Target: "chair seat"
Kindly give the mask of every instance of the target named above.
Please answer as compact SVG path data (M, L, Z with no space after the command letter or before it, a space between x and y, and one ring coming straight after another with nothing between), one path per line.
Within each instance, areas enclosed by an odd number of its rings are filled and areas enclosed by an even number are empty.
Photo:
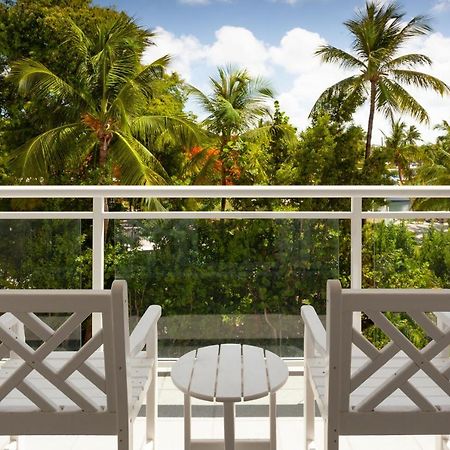
M384 384L402 367L412 361L403 352L399 352L396 356L370 377L350 395L350 411L355 410L360 403L364 400L377 388ZM441 411L450 411L450 397L443 392L421 369L409 380L415 388L435 406ZM420 411L416 404L411 401L402 391L398 389L382 402L375 410L378 412L409 412ZM317 393L319 397L318 402L320 408L325 407L326 359L317 357L309 359L308 365ZM351 368L352 374L370 360L368 358L359 355L352 357ZM448 367L449 362L448 358L436 358L432 360L436 368L442 372L444 368Z
M134 417L136 417L143 402L145 393L151 381L151 370L155 360L147 358L145 352L140 352L136 357L127 359L129 385L131 390L128 395L130 408ZM63 393L37 372L34 370L24 379L43 395L57 406L61 413L80 411L79 407L75 404ZM71 385L75 387L98 406L98 412L107 411L106 394L79 372L75 371L67 380ZM39 408L17 389L13 389L0 403L0 412L40 412ZM58 371L76 352L61 351L52 353L44 360L54 371ZM0 389L3 384L24 361L20 359L11 358L0 365ZM88 365L104 377L104 357L103 352L95 352L87 361Z

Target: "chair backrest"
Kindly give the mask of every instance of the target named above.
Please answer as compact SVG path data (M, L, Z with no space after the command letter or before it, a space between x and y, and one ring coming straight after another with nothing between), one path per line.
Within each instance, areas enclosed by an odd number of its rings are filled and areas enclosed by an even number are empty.
M420 370L426 381L425 385L432 385L438 387L444 396L450 396L450 362L443 361L445 367L436 367L437 361L433 359L440 355L450 345L450 330L443 331L437 327L432 312L450 312L450 289L368 289L362 290L342 289L338 280L329 280L327 287L327 349L329 357L329 383L327 390L329 408L342 412L349 412L350 396L358 391L358 401L351 411L364 413L373 411L399 389L421 412L439 412L439 408L435 405L418 389L410 381ZM385 312L405 313L429 338L429 342L424 348L419 349L386 317ZM362 335L360 331L353 328L353 312L364 312L383 333L391 340L380 351ZM402 355L401 365L393 370L387 367ZM354 362L359 358L359 366L352 368L352 357ZM363 390L369 383L370 389Z
M50 384L53 392L56 388L71 406L80 412L117 412L118 389L127 394L126 358L129 351L129 343L127 289L125 281L115 281L111 290L0 290L0 354L4 354L6 350L14 353L18 367L0 384L0 405L5 398L16 389L42 412L58 412L58 407L41 386ZM94 335L77 351L66 353L55 352L58 348L83 321L93 313L101 314L103 328ZM68 316L57 329L53 329L36 315L40 313L67 314ZM22 326L28 329L42 341L41 345L35 350L28 345L18 333ZM83 382L96 395L89 395L79 387L80 376ZM33 378L27 378L32 372L38 373L39 386ZM77 375L78 385L71 377Z

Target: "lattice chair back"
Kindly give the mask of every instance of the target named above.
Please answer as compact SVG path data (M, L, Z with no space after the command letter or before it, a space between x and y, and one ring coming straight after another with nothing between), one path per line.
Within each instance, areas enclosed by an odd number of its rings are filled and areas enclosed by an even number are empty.
M388 412L431 413L450 412L450 358L442 357L450 342L450 328L444 331L438 328L435 317L433 313L450 311L450 290L411 289L397 290L382 289L352 290L342 289L339 281L331 279L328 283L327 304L327 347L329 376L326 391L328 407L331 415L341 413L358 413L362 416L375 412ZM382 349L378 349L363 336L360 331L352 328L353 312L363 312L390 340ZM396 325L386 317L386 312L403 313L402 319L408 319L421 329L429 342L421 349L416 347Z
M58 413L69 412L83 414L113 413L117 412L118 392L127 397L126 359L129 349L128 313L126 283L122 281L115 281L111 291L79 290L0 290L0 356L10 352L13 357L0 372L0 413L10 411L27 411L31 413ZM103 328L95 334L76 352L57 351L58 347L93 313L101 314ZM39 313L68 314L67 318L57 329L53 329L38 317ZM24 329L29 330L42 341L36 350L26 343L23 334Z

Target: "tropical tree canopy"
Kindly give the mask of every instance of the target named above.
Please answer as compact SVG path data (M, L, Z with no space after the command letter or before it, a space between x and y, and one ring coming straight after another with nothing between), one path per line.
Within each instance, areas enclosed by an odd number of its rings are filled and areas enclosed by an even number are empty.
M372 134L375 111L379 111L387 117L392 119L394 113L404 112L421 122L429 122L429 116L423 106L407 91L407 87L418 87L435 91L442 95L449 92L449 87L442 81L430 75L417 70L417 67L429 66L433 63L430 58L422 54L400 54L401 49L414 37L425 35L431 31L428 18L418 15L405 23L405 14L396 3L385 3L370 1L357 13L355 18L344 23L353 37L351 53L329 45L321 46L316 53L325 63L336 63L344 69L351 71L356 70L357 74L351 75L330 87L323 92L313 107L312 114L317 113L329 99L343 93L348 100L359 103L368 99L370 108L367 132L366 149L365 155L366 159L370 156Z
M417 128L413 125L408 127L402 120L392 120L390 134L383 134L385 138L385 147L389 153L389 159L392 160L397 168L399 180L401 184L411 179L412 175L410 164L414 158L414 154L417 150L416 145L421 139L421 135Z
M218 68L218 78L210 78L211 86L211 94L206 94L191 85L190 92L208 115L202 122L203 127L208 131L210 138L210 146L196 153L191 162L191 166L198 165L203 167L200 172L204 177L204 172L214 167L220 171L221 185L229 184L230 178L239 168L237 162L239 150L239 140L249 133L257 136L259 126L264 118L270 117L270 111L268 105L268 100L274 97L273 91L269 83L261 77L253 77L244 69L237 69L230 66ZM225 210L225 199L222 199L221 208Z
M154 33L139 27L128 17L120 17L100 23L93 38L89 38L75 23L68 21L66 32L66 43L77 51L79 58L75 81L67 81L39 62L29 59L19 60L12 65L10 78L17 83L20 94L35 98L45 103L50 114L56 118L56 125L29 140L12 154L12 162L22 178L47 179L56 172L71 168L98 169L99 173L94 182L103 182L114 179L126 184L162 184L166 177L164 169L145 144L156 134L167 133L182 141L192 141L198 137L196 128L185 116L151 115L147 110L154 93L153 84L163 76L170 57L165 56L147 65L141 65L141 57L146 46L153 44Z
M219 137L224 141L249 130L258 125L259 120L269 114L267 100L273 98L273 91L269 83L261 77L253 77L244 69L237 69L230 66L218 68L218 79L210 78L212 92L208 95L191 86L191 92L197 99L208 115L203 123L210 132Z

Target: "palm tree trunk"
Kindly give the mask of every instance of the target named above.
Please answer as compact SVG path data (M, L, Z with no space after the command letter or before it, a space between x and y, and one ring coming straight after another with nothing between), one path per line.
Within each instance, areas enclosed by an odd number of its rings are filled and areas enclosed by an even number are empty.
M225 186L226 184L225 169L222 163L221 173L222 171L222 177L221 182L222 186ZM225 211L226 207L226 198L221 198L221 211Z
M104 184L104 175L105 177L104 171L106 163L109 147L112 139L112 135L107 134L102 137L100 141L99 160L99 166L101 170L100 173L100 184ZM104 222L104 228L105 244L108 238L107 236L109 229L109 219L105 217ZM107 199L105 197L104 202L104 211L107 212L109 211L109 207Z
M368 123L367 136L365 152L365 157L366 161L370 156L371 152L371 147L372 135L374 119L375 110L376 92L376 82L371 80L370 103L370 110Z
M100 142L99 159L99 166L103 169L106 163L108 149L111 139L109 135L105 135L101 138Z
M230 139L222 137L222 140L220 148L221 173L221 184L222 186L226 186L226 170L224 162L223 153L223 151L225 147L229 140ZM226 198L221 198L221 211L225 211L226 207Z

